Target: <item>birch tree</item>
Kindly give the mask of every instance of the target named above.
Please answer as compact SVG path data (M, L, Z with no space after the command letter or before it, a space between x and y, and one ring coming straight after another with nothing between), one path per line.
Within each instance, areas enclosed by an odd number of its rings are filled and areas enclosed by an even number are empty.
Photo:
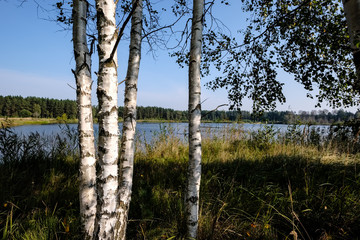
M118 184L118 138L119 134L118 125L117 102L117 91L118 87L117 78L117 53L115 45L117 38L117 33L115 17L116 3L112 0L97 0L96 3L98 36L98 44L99 66L97 93L99 105L98 121L99 125L98 158L97 190L98 194L98 205L95 229L95 235L97 239L113 239L116 220L116 211L118 200L117 196Z
M133 0L133 8L134 10L132 14L128 66L125 81L124 111L122 136L120 154L120 170L119 175L120 179L119 194L119 205L117 215L116 239L125 239L128 216L132 190L133 178L133 171L135 148L136 112L137 96L137 86L141 55L142 29L142 18L143 4L141 0Z
M200 72L201 54L202 36L203 22L204 0L193 0L193 9L192 26L190 48L189 71L189 105L188 109L189 113L189 155L188 178L185 202L186 213L187 217L187 237L196 239L198 226L199 200L201 173L201 134L200 130L201 118L201 91Z
M349 31L351 47L353 56L353 60L355 65L358 82L360 79L360 1L358 0L343 0L344 10L345 15L347 22Z
M95 219L96 196L95 187L95 148L93 148L92 177L91 185L93 189L91 202L93 209L89 210L88 203L82 204L81 209L91 212L91 220L83 219L86 231L86 239L91 239L92 234L95 239L125 239L129 207L131 198L134 155L134 140L136 124L137 83L141 54L143 4L141 0L133 0L131 11L119 31L116 29L115 20L116 3L110 0L96 0L98 40L99 67L97 92L99 104L99 135L98 152L99 156L97 180L97 206ZM132 16L132 22L130 40L130 49L127 76L125 82L124 117L123 132L121 148L120 176L121 182L118 189L118 135L117 100L117 61L116 50L126 25ZM84 0L75 0L73 5L74 19L73 32L80 36L78 40L74 41L74 49L80 44L82 52L86 50L86 54L81 53L84 59L79 59L79 72L84 69L88 71L89 80L90 84L85 95L89 98L91 97L90 56L86 43L86 23L88 3ZM147 8L149 12L148 32L144 31L150 45L149 35L167 28L172 28L181 17L172 24L159 27L158 18L153 15L157 13L147 0ZM56 5L60 13L59 21L68 25L72 22L69 17L64 16L64 3L60 2ZM92 124L92 117L80 113L79 123L91 119ZM94 147L93 129L91 124L92 139L88 139L87 144L91 143ZM88 193L82 183L80 192ZM127 2L123 2L122 8L127 9ZM90 133L82 134L88 138ZM75 57L80 55L76 50ZM83 194L83 202L87 196ZM86 157L90 154L85 153Z
M94 142L93 119L92 113L91 94L92 83L91 76L91 57L87 46L86 27L86 19L88 4L86 0L74 0L73 5L73 39L74 53L76 64L76 68L73 72L76 80L76 89L78 112L78 126L80 153L80 167L79 186L80 212L82 224L82 228L84 232L84 239L91 239L93 234L95 219L97 198L96 191L96 170L95 172L96 156Z

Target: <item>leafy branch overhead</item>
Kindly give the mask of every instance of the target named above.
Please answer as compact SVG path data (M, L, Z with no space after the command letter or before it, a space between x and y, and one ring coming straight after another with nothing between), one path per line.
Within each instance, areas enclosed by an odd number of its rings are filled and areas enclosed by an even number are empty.
M205 85L212 90L220 88L227 88L231 108L241 108L243 99L247 97L253 100L253 111L259 111L274 109L277 102L284 103L283 87L284 83L280 81L277 72L282 70L292 75L297 82L301 83L308 92L307 96L311 98L316 97L318 101L318 106L325 101L332 107L353 106L358 104L359 87L357 83L348 31L341 1L323 0L325 1L305 0L286 1L282 0L242 0L242 12L238 21L247 17L247 25L244 29L240 29L234 36L218 29L208 29L203 39L203 50L204 62L202 66L202 74L209 75L213 67L222 75L214 78ZM180 51L172 54L177 57L179 63L185 64L186 53ZM314 96L310 93L315 89L320 89Z

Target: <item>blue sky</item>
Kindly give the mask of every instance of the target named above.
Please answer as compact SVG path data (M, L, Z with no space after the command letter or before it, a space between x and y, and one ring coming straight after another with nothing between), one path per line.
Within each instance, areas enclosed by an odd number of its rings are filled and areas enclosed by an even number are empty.
M75 90L68 86L74 86L74 79L71 70L75 64L72 47L71 36L71 31L65 31L54 22L44 20L49 14L41 11L31 0L20 7L17 1L13 0L9 1L0 0L0 21L1 25L0 50L0 95L10 95L33 96L63 99L75 99ZM155 60L151 53L147 53L146 46L143 49L138 88L138 105L145 106L157 106L182 110L187 109L187 101L188 97L187 88L188 81L187 68L181 68L175 63L175 59L169 57L167 51L158 51ZM295 111L304 110L309 111L315 109L315 101L310 99L306 98L306 92L301 85L293 81L291 76L284 73L279 73L280 78L285 84L284 91L287 102L282 105L278 104L277 110L291 110ZM202 100L208 99L203 103L202 109L211 110L224 103L228 103L226 90L218 90L214 92L202 87ZM234 21L234 16L238 16L240 11L239 6L234 5L230 7L217 8L215 12L221 15L221 20L235 30L235 24L241 24L245 20L240 18ZM128 42L124 40L118 49L119 71L119 82L125 77L128 54ZM119 105L123 104L124 84L119 86ZM250 100L245 100L243 110L251 110L251 104ZM93 59L93 71L97 71L96 59ZM209 81L211 77L202 79L202 83ZM93 102L96 103L96 95L94 90L93 95ZM48 0L41 3L49 4ZM323 108L329 109L324 103ZM95 81L93 89L97 88Z

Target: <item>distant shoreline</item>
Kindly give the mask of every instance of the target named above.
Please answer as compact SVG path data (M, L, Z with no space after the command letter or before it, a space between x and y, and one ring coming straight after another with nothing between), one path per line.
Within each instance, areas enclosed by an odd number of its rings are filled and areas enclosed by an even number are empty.
M26 125L41 125L65 123L74 124L78 122L78 120L77 119L73 119L61 120L54 118L28 118L10 117L6 118L2 117L0 117L0 125L8 126L12 127ZM136 121L138 122L151 123L187 123L188 121L165 120L164 120L160 119L142 119ZM201 121L204 123L246 123L244 122L220 121L219 121ZM119 118L119 122L121 122L124 120L121 118ZM97 119L95 119L94 123L97 123Z
M27 125L38 125L59 124L66 123L71 124L75 124L79 121L76 119L65 119L67 120L56 118L30 118L10 117L6 118L4 117L0 117L0 127L3 126L13 127ZM213 121L205 120L201 123L231 123L243 124L247 123L252 124L285 124L290 125L292 124L282 123L261 122L257 121L255 122L243 121L231 121L227 120L221 121ZM141 119L136 122L143 123L187 123L188 121L169 120L157 119ZM312 123L311 125L330 125L328 124ZM119 117L119 123L123 121L123 119ZM97 123L97 119L95 119L93 123ZM302 123L304 124L299 125L306 125L306 123Z

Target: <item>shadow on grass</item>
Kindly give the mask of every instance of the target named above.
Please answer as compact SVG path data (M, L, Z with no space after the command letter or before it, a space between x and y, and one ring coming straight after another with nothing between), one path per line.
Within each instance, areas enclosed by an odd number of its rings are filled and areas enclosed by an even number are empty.
M296 235L301 239L357 239L360 235L360 180L356 165L330 164L322 164L319 160L315 160L299 155L284 155L280 154L263 158L259 160L236 159L225 162L217 161L202 163L202 174L199 239L294 239L292 235ZM184 232L183 195L186 178L185 174L187 166L186 160L167 159L160 161L149 159L142 159L137 161L135 168L134 189L130 213L129 235L130 239L167 239L171 237L182 238Z

